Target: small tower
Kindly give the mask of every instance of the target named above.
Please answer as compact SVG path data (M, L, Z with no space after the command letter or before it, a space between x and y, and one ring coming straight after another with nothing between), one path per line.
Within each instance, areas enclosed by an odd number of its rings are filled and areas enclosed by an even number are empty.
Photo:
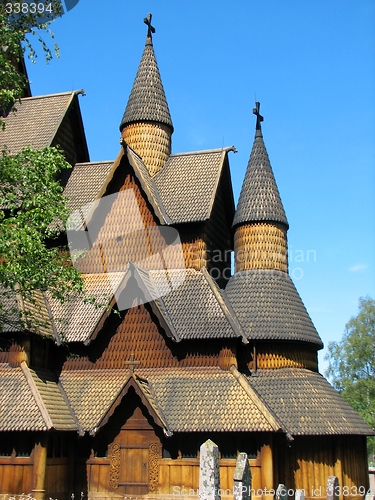
M263 139L261 125L263 118L260 114L260 104L258 101L253 111L257 117L255 138L233 223L233 227L235 231L234 239L235 267L236 272L251 269L274 269L288 272L287 241L287 235L288 223Z
M140 156L147 167L152 177L163 167L171 152L171 138L173 131L173 126L153 48L152 33L155 33L155 29L151 24L152 17L150 13L144 20L148 27L145 47L128 102L120 126L123 141L127 144Z

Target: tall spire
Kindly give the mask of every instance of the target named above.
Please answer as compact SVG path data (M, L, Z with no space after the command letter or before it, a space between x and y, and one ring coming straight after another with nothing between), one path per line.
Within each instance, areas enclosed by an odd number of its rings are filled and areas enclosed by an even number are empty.
M173 132L173 126L164 90L154 52L152 37L155 30L151 23L152 17L150 13L144 21L147 26L146 42L144 50L133 85L129 99L120 125L120 129L124 141L132 147L141 157L149 169L152 175L162 168L171 151L171 136Z
M236 270L241 270L255 268L273 268L287 271L287 255L286 232L288 228L288 223L263 139L261 124L263 118L260 113L260 105L258 101L253 111L257 118L254 143L252 149L233 222L235 230L235 242Z
M288 223L268 155L263 139L261 124L263 118L260 114L260 103L258 102L252 112L257 116L255 137L243 184L238 204L233 223L233 227L240 224L258 221L272 221L279 222L288 227Z

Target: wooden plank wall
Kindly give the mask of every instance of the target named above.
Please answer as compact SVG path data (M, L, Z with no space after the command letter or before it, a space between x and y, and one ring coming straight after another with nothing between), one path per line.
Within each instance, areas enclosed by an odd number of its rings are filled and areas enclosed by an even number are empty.
M158 494L186 495L189 496L198 494L199 484L199 458L194 459L181 459L177 460L165 459L160 460L159 475L159 483ZM236 459L220 459L220 487L222 491L233 492L233 480L236 463ZM253 488L257 490L261 488L261 468L260 459L249 459L253 481Z
M307 437L296 437L290 448L278 446L278 453L274 456L275 484L282 483L289 489L305 489L305 499L322 500L326 498L325 491L328 477L334 475L338 477L341 492L340 500L347 499L358 500L363 497L361 493L362 488L368 490L368 479L366 457L366 445L365 438L361 436L311 436Z
M33 460L29 457L0 457L0 493L7 493L20 494L31 491L33 486L32 484L33 476Z

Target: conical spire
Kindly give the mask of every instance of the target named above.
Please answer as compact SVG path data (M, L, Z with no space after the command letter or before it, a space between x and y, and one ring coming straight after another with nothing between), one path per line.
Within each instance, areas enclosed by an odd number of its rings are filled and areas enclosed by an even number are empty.
M266 148L263 139L261 127L261 122L263 118L259 113L260 104L256 102L256 107L253 111L257 116L256 130L255 137L242 188L236 212L234 217L233 226L254 222L269 221L282 223L288 228L288 223L274 176Z
M173 126L164 90L154 52L152 40L152 33L156 32L151 23L151 14L143 20L148 26L148 31L144 50L133 85L131 93L120 126L120 132L128 124L138 122L155 122L169 126L173 133Z

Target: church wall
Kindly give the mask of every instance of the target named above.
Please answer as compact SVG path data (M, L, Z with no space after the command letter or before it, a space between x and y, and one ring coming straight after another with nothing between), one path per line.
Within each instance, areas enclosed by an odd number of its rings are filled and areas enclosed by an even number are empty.
M317 351L315 346L311 346L307 344L291 342L273 342L256 341L254 351L254 345L251 341L247 346L242 346L237 350L239 359L238 360L240 369L248 369L253 372L256 364L256 369L278 368L289 367L307 368L314 371L318 371L318 366ZM254 359L256 359L256 363L254 365Z
M167 244L161 230L158 229L159 223L134 174L124 158L118 170L122 172L115 175L107 194L115 193L115 199L105 215L102 208L95 215L95 222L89 223L89 231L93 241L91 250L86 253L84 258L76 261L75 265L83 273L97 273L121 271L125 270L128 262L138 263L142 261L141 267L148 269L160 268L150 257L156 254L162 255L163 250L168 246L168 268L179 268L181 247L185 262L185 266L199 270L203 265L207 265L206 249L207 245L204 241L203 226L182 225L177 228L180 234L181 246L173 247Z
M215 201L210 219L206 223L204 237L207 247L207 262L206 266L211 276L218 284L222 288L224 288L231 275L231 252L233 245L231 231L231 226L232 220L228 220L228 214L225 189L228 189L228 183L230 186L230 181L225 167L219 184Z
M326 499L326 485L328 477L333 475L338 477L340 489L340 500L344 498L357 499L364 497L362 493L368 489L368 476L366 456L366 441L364 436L326 436L297 436L289 447L279 442L275 449L274 459L275 477L275 482L284 484L289 489L304 489L306 493L304 498L318 500Z
M107 321L97 338L88 347L76 346L77 352L82 357L73 357L66 359L62 370L110 368L125 368L124 362L129 359L130 354L133 353L136 360L140 362L139 367L155 368L166 366L174 367L181 366L218 366L222 357L221 353L225 340L214 341L204 340L196 340L194 344L182 342L177 343L168 338L158 323L157 317L152 313L150 304L145 304L128 310L122 314L121 318L113 314ZM72 351L75 346L71 346Z

